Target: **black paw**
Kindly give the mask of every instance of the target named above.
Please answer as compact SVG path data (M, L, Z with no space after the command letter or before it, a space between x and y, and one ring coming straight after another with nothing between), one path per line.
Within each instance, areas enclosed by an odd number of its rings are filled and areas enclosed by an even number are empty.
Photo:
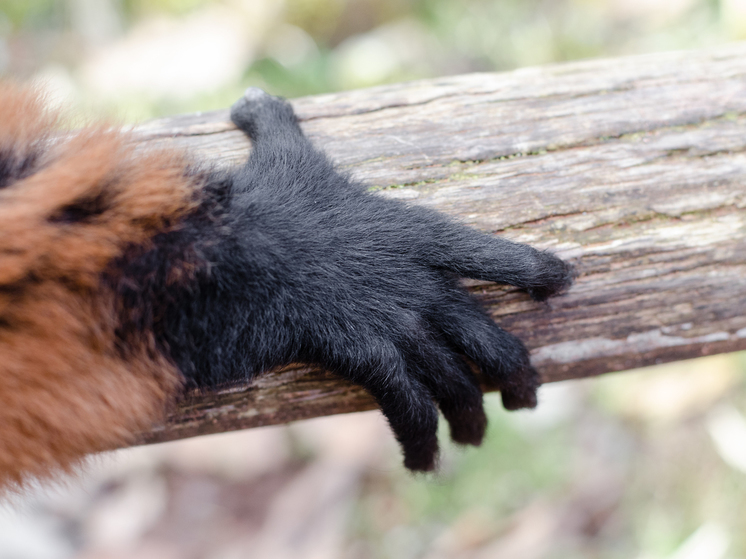
M504 406L509 410L536 407L540 377L530 364L529 354L522 341L498 327L471 296L458 285L457 277L469 277L508 284L527 290L535 300L543 300L568 288L574 277L573 267L551 254L455 224L439 214L370 195L335 172L328 160L303 137L290 104L253 87L231 108L231 119L255 141L256 149L239 179L259 182L282 203L258 204L255 189L251 205L236 204L237 215L236 222L246 221L248 231L259 230L272 255L256 254L258 243L248 242L253 260L245 269L262 271L273 288L265 295L273 305L245 314L254 343L241 352L267 368L295 361L318 365L366 388L377 401L402 448L407 469L426 472L436 467L438 454L438 409L449 423L451 438L459 444L480 445L487 425L476 368L487 385L501 391ZM233 192L248 192L252 184L237 184ZM253 334L270 331L271 340Z

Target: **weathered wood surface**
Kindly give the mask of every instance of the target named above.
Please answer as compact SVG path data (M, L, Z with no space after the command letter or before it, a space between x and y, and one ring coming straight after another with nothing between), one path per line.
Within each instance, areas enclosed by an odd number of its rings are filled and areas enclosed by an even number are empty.
M502 326L521 337L532 350L533 361L548 381L587 376L714 353L746 349L746 44L702 52L674 53L531 68L508 73L458 76L294 100L305 132L345 170L386 195L442 210L477 228L545 248L575 262L581 274L571 291L547 305L535 303L515 289L477 282L468 284ZM151 442L375 407L370 398L359 389L327 374L298 367L265 375L250 385L214 393L189 395L165 424L142 438ZM227 110L155 121L138 128L143 141L185 146L199 156L231 165L246 158L250 144L228 121Z

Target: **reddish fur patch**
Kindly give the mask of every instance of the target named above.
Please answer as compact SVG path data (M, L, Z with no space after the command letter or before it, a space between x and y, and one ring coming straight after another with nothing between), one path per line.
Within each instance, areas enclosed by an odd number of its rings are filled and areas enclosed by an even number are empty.
M0 150L12 149L18 152L28 152L36 143L46 140L57 124L58 119L56 114L46 110L40 96L31 90L11 83L0 83L0 127Z
M0 190L0 487L21 483L30 476L50 476L58 469L68 470L85 454L128 444L136 432L147 428L160 418L168 401L178 390L182 380L176 368L154 349L151 333L145 332L129 346L125 361L115 349L116 305L114 293L101 282L103 271L131 245L147 246L154 235L171 227L194 206L194 185L184 176L185 160L171 153L134 154L131 140L124 134L101 127L78 132L68 141L48 148L43 166L32 175ZM45 112L37 96L28 90L5 86L0 89L0 148L9 146L18 154L45 143L56 117Z

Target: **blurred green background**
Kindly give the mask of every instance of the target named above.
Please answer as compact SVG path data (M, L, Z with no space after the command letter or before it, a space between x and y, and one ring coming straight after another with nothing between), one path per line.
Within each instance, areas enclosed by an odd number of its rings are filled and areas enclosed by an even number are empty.
M63 100L87 111L104 111L129 121L160 115L228 106L249 84L289 97L412 79L478 71L500 71L530 65L583 58L701 47L746 37L746 2L742 0L189 0L0 0L0 74L44 81Z
M128 450L95 460L79 480L63 487L33 491L0 509L0 558L311 558L396 559L499 558L746 559L746 353L715 357L544 387L537 412L504 413L494 395L487 397L490 419L489 436L481 450L444 447L440 474L416 477L404 471L389 432L377 413L357 414ZM182 0L0 0L0 75L36 81L54 102L72 107L75 118L100 114L128 122L177 113L228 107L251 84L290 97L456 73L503 70L558 61L701 47L746 38L746 0Z

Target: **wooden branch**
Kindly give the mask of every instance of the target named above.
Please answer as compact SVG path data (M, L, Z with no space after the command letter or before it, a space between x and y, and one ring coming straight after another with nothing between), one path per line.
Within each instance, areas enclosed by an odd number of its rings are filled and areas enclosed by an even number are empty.
M507 73L457 76L294 100L305 132L345 170L386 196L401 198L452 214L468 225L551 250L575 263L582 274L571 291L547 305L536 303L515 289L479 282L467 283L501 325L524 340L531 349L534 363L548 381L593 375L708 354L746 349L746 44L701 52L673 53L530 68ZM328 374L299 367L263 375L252 384L212 393L188 394L166 423L143 436L143 442L153 442L376 407L363 391ZM137 129L143 142L182 146L209 160L234 165L245 159L251 144L229 123L227 110L158 120Z

